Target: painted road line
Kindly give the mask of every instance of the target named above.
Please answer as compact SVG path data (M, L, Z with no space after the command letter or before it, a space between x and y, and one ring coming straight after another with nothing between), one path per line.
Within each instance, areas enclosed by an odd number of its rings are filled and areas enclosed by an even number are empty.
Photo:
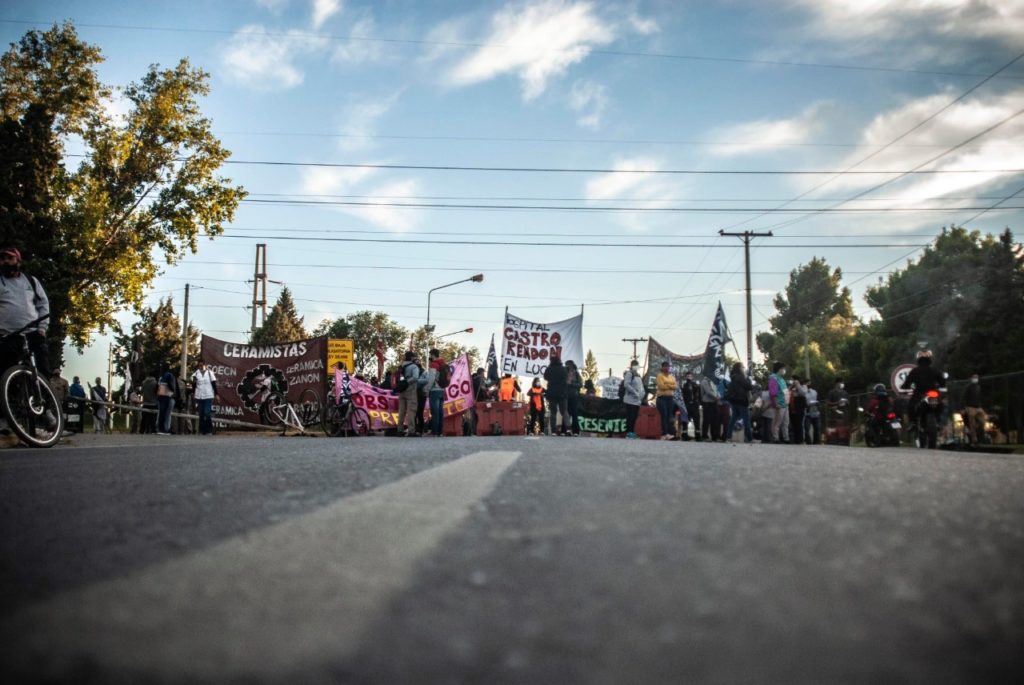
M445 535L469 517L472 505L488 494L520 453L492 451L476 453L343 500L303 516L234 538L202 551L146 569L123 579L106 581L28 608L0 622L0 638L5 642L4 670L37 677L68 675L76 664L90 663L127 674L211 679L248 674L283 675L297 668L351 655L385 603L410 584L416 562L430 552Z

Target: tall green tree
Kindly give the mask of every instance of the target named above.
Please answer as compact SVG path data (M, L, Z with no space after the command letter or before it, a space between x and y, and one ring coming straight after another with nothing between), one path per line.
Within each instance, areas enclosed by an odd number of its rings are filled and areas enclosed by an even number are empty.
M442 357L449 362L464 354L468 355L471 367L471 373L475 370L474 363L483 360L477 348L463 345L452 337L438 339L432 332L427 332L425 326L416 329L412 332L413 348L421 357L421 361L425 364L429 350L435 348L440 352ZM408 347L407 341L401 351Z
M308 336L304 326L304 319L298 315L290 290L284 286L276 302L272 307L263 324L252 334L250 344L267 344L280 343L303 339Z
M103 59L99 49L80 40L71 23L29 32L0 58L0 242L21 246L27 270L41 279L51 303L51 359L61 360L65 337L81 350L95 333L117 326L113 315L127 308L140 308L146 291L163 264L173 264L188 252L195 253L200 235L217 236L246 192L216 173L230 154L211 133L211 122L202 116L198 100L208 93L208 75L183 60L169 70L152 65L139 81L120 91L130 108L122 120L111 117L105 104L114 91L101 83L95 68ZM83 156L70 165L64 163L67 142L73 137L81 146Z
M596 381L599 377L599 371L596 358L592 351L593 350L588 350L585 356L584 366L581 372L582 377L586 380L591 380Z
M126 368L130 366L134 384L138 384L145 376L158 371L162 364L167 363L174 369L180 366L182 346L182 321L175 311L170 296L153 308L143 308L138 319L128 331L114 335L117 351L114 361L114 367L117 374L123 376ZM188 353L191 365L200 355L200 331L190 323L188 330Z
M770 361L783 361L794 373L805 376L805 368L810 367L810 377L820 382L827 382L842 372L841 356L848 339L855 334L856 320L853 313L851 292L842 285L842 272L840 268L831 269L823 258L815 258L793 270L784 292L774 298L776 313L769 321L771 330L757 334L757 345Z
M961 378L973 372L991 373L1021 370L1020 354L1024 316L1024 277L1022 273L1021 248L1008 229L999 238L958 227L946 228L917 260L890 274L886 281L868 290L865 299L878 313L877 319L862 327L843 356L860 383L887 382L892 369L899 364L913 362L915 353L923 344L932 350L938 364Z

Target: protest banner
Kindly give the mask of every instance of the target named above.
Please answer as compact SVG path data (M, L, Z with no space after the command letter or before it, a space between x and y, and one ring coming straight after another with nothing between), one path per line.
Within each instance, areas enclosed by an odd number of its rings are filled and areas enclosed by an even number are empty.
M651 393L655 392L656 382L656 377L660 370L661 362L668 361L670 365L670 371L677 379L677 383L682 383L687 373L693 373L698 379L703 369L705 358L705 354L687 356L674 353L651 337L648 341L646 367L643 378L645 388Z
M572 360L581 366L584 358L582 339L583 314L563 321L548 323L536 323L514 316L506 311L502 345L502 372L524 377L543 376L552 356L558 356L564 362Z
M578 403L580 431L601 434L624 434L626 430L626 409L624 403L616 399L600 398L593 396L581 396Z
M608 399L619 399L619 388L624 379L620 376L618 377L611 377L598 380L596 384L601 391L601 397Z
M214 416L253 423L260 423L259 408L262 403L275 389L292 402L297 402L303 390L313 388L321 398L324 391L327 336L270 345L251 345L224 341L204 335L201 340L201 356L216 376L219 399L213 406Z
M369 417L371 430L384 430L398 428L398 397L389 390L383 390L350 376L349 382L352 394L352 402L357 406L365 409ZM461 414L473 407L474 403L468 356L462 355L452 363L452 377L445 391L443 413L445 417ZM340 389L342 384L340 372L336 372L335 388ZM425 418L429 418L429 407L424 407Z

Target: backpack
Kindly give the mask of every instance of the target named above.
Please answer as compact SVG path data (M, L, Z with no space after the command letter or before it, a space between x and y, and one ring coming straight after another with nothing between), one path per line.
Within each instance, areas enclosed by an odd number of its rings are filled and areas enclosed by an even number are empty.
M438 370L437 375L436 383L438 387L445 388L449 385L452 374L452 370L449 364L442 364Z
M405 392L409 387L409 382L405 375L405 370L408 363L403 364L399 372L395 385L395 389L400 393Z

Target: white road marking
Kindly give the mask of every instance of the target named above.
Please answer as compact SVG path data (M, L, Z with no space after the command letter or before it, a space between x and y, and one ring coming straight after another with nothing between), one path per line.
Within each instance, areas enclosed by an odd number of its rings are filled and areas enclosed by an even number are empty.
M106 581L29 608L0 622L6 642L4 661L22 670L41 667L58 675L84 657L119 671L217 679L236 674L284 675L296 668L351 655L383 605L411 582L415 564L470 515L471 506L489 493L520 453L491 451L476 453L343 500L309 514L220 543L212 548L149 568L122 579Z

